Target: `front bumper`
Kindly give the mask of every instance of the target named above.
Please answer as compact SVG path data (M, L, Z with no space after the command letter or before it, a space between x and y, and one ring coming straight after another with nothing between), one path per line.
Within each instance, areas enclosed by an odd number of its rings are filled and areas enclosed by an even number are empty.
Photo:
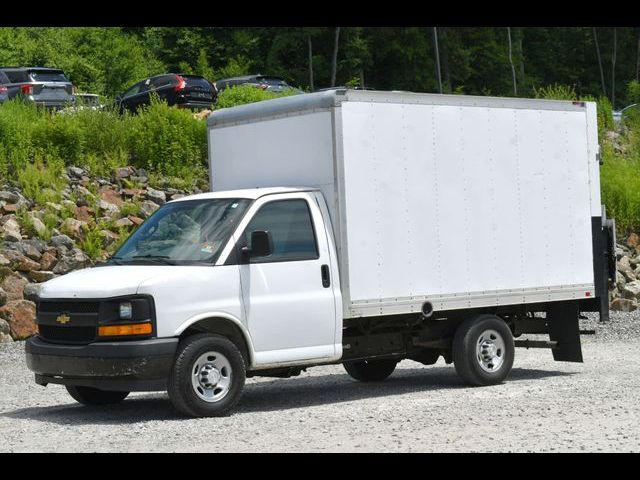
M35 373L36 383L45 386L49 383L92 387L104 390L129 391L166 391L169 374L172 367L179 338L166 338L135 341L90 343L86 345L64 345L45 342L38 335L26 340L25 348L27 367Z

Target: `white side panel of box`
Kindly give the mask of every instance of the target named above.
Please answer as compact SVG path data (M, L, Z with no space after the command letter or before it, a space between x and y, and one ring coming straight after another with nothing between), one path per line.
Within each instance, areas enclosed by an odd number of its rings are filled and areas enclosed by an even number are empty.
M319 188L327 200L332 222L334 221L334 148L331 110L307 113L271 119L267 119L209 129L209 153L212 191L218 191L260 187L312 187Z
M585 111L561 111L514 108L362 102L348 101L341 105L345 196L341 205L346 239L350 302L346 304L348 316L415 311L425 299L430 299L438 309L581 298L593 290L593 280L587 126Z

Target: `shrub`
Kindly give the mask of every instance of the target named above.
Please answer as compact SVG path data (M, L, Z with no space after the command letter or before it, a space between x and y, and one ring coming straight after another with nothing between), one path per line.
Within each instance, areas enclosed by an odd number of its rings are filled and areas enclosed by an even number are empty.
M192 178L194 167L206 165L207 157L206 122L195 120L190 111L171 107L164 102L153 99L150 106L141 109L138 115L131 117L130 126L130 149L132 153L134 165L147 168L158 173Z
M534 86L534 94L535 98L545 99L564 100L577 100L577 95L574 88L570 86L558 84L554 84L552 85L544 86L537 90Z
M17 170L17 182L21 188L25 196L40 205L44 205L48 202L59 202L62 196L61 192L66 183L63 177L64 170L64 166L62 162L58 160L51 160L46 163L40 159L32 163L27 163Z
M281 96L286 96L294 94L296 91L285 92L278 94L249 85L241 85L228 88L219 93L216 108L228 108L249 103L250 103L277 98Z

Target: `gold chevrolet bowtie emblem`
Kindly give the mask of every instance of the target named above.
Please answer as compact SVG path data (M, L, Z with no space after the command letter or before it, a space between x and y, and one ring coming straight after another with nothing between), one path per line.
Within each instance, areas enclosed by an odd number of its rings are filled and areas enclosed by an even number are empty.
M56 319L56 323L57 322L61 324L65 324L67 323L71 320L70 316L64 314L60 314Z

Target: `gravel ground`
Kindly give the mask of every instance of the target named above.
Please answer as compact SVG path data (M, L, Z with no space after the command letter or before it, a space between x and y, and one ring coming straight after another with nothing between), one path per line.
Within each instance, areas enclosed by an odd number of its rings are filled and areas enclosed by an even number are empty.
M192 452L255 451L302 452L325 451L546 451L640 451L640 313L612 313L611 322L604 327L591 320L584 320L581 328L596 328L596 335L583 337L584 364L554 363L550 351L517 349L513 371L505 384L474 389L463 385L452 368L440 359L436 365L428 367L406 360L386 382L379 384L359 384L347 376L341 366L315 367L298 377L287 379L249 378L237 412L226 418L184 419L174 412L166 394L133 393L123 404L106 408L83 407L74 402L61 385L37 386L25 365L22 342L0 345L0 451L181 451Z

